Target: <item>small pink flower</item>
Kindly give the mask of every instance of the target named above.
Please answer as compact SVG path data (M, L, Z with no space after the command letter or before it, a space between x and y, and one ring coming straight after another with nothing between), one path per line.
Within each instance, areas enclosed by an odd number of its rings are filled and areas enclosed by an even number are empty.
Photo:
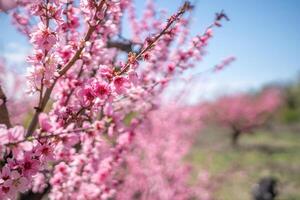
M86 86L82 88L77 91L77 96L81 102L82 106L86 106L84 107L91 105L92 102L95 98L93 90L90 86Z
M104 106L104 110L103 110L105 115L110 116L112 116L114 111L112 105L112 103L110 102Z
M217 72L223 69L229 65L234 61L235 61L235 57L231 56L227 58L224 59L224 61L223 59L221 63L216 65L214 69L214 72Z
M53 4L49 6L48 9L48 14L51 15L56 22L57 24L61 25L64 21L61 16L62 12L62 10L63 9L59 8ZM57 4L58 6L58 3Z
M18 171L12 171L7 167L9 166L4 166L1 173L2 183L2 185L0 189L0 193L8 198L15 199L15 198L19 191L20 192L25 192L28 188L28 180L24 177L22 177Z
M27 153L24 155L24 159L22 163L23 173L25 176L30 177L38 172L40 166L40 162L36 159L33 159L31 155L31 153Z
M213 31L210 27L209 29L207 29L205 34L209 37L209 38L213 36Z
M113 76L113 70L109 67L105 65L100 65L99 68L99 74L103 77L109 79L111 79Z
M67 175L68 171L68 165L67 167L66 163L62 162L60 163L55 167L55 171L57 174L60 173L64 175Z
M107 157L109 158L106 158L101 162L99 170L97 172L93 178L92 178L95 183L102 184L108 177L112 169L112 164L113 160L112 157Z
M13 16L13 20L14 18L18 24L23 25L28 25L29 21L28 17L15 12L14 14L13 12L12 18Z
M39 27L36 31L31 34L31 42L38 48L39 48L43 50L49 51L52 47L57 41L57 39L55 33L53 32L42 23L41 23L37 26Z
M129 82L127 78L120 76L118 76L114 78L113 82L114 90L117 94L121 94L124 93L129 86Z
M44 54L43 51L39 50L35 50L32 56L28 56L27 61L28 62L31 64L39 64L42 60L44 58Z
M10 168L6 165L2 168L0 175L1 179L4 181L8 180L9 178L10 180L11 172Z
M175 64L171 63L167 66L168 68L168 72L170 73L174 72L175 68Z
M108 96L109 96L111 92L110 88L108 84L103 82L102 83L100 82L94 82L93 84L92 82L92 87L94 95L100 98L100 99L104 99Z
M67 45L58 50L60 56L65 63L70 59L73 54L73 49L71 48L74 48L70 45Z
M20 126L15 126L15 127L8 129L6 136L9 142L13 142L20 141L24 139L24 133L25 135L24 128ZM11 148L13 155L15 158L19 158L23 156L23 151L24 151L23 147L27 148L28 143L22 143L15 145Z
M7 134L7 136L10 142L13 142L18 141L24 139L24 133L25 135L24 128L21 126L15 126L15 127L8 129Z
M134 85L136 85L138 82L138 76L136 72L132 70L131 69L128 73L128 78L130 82Z
M65 135L61 137L61 140L64 146L64 147L68 148L72 147L80 141L80 139L78 135L72 134L67 134L69 135Z
M124 146L125 146L131 143L133 138L134 134L133 132L127 132L122 134L118 137L117 141L119 145Z
M11 186L13 187L11 187L13 191L20 192L24 192L28 189L29 183L29 182L26 178L21 176L18 171L12 171L11 176L12 174L12 179L11 179L12 181Z
M6 197L7 200L9 197L15 197L15 195L17 194L13 195L15 192L12 190L11 185L11 181L8 181L10 182L6 182L4 185L3 183L0 189L0 195L1 193L0 197L2 196Z
M47 144L42 144L44 145L38 145L37 149L36 147L35 155L39 157L40 161L43 163L50 161L53 161L54 159L53 147L51 147L51 146Z
M50 120L47 114L43 113L42 112L39 116L39 122L41 129L43 132L47 132L51 130L52 129L52 125L50 124Z

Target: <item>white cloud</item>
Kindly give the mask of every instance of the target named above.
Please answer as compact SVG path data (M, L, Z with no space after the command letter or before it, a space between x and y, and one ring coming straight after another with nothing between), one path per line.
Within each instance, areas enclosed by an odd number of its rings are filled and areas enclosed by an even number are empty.
M185 102L193 104L194 103L206 101L216 99L218 97L225 95L242 92L246 92L250 90L257 90L261 85L257 82L253 82L241 80L232 80L229 82L227 82L212 78L212 79L205 78L192 83L186 84L182 82L173 82L167 90L164 96L167 102L170 100L174 100L177 101L180 96L180 102Z
M26 58L29 53L30 53L31 49L29 46L22 46L17 43L12 42L5 45L2 55L6 61L10 66L18 66L26 64Z
M216 80L208 80L201 82L198 84L194 84L190 87L190 91L187 98L188 102L192 102L191 103L199 101L213 100L214 99L221 96L230 94L242 92L246 92L250 90L255 90L259 88L260 84L253 82L249 81L237 80L233 80L229 82L224 82Z

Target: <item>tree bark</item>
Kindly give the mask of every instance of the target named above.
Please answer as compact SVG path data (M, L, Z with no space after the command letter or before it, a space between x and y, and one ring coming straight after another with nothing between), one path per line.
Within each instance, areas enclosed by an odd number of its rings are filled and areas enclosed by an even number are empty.
M0 86L0 124L4 124L8 127L6 128L10 128L11 126L8 110L6 105L7 99L1 87L1 84Z
M49 194L50 190L50 186L48 185L42 193L33 193L32 190L29 191L25 193L20 195L18 199L19 200L39 200L48 199L47 196Z

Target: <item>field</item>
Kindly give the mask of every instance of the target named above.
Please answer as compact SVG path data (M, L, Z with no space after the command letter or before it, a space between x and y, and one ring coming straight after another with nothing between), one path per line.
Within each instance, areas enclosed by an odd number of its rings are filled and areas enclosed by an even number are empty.
M278 200L296 200L300 199L300 130L296 127L275 127L267 129L260 130L252 134L241 136L239 148L231 148L228 131L222 129L210 128L203 130L196 143L192 151L188 157L189 162L191 162L196 170L207 169L211 174L214 185L214 198L218 200L246 200L251 199L251 190L253 186L261 177L270 176L276 177L279 181L278 188L279 193Z

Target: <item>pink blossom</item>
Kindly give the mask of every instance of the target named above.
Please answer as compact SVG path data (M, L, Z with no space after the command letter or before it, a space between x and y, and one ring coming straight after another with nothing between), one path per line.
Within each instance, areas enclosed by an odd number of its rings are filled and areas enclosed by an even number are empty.
M52 124L51 126L50 120L47 114L43 113L42 112L39 116L39 123L42 131L47 132L51 130L52 128Z
M36 65L41 63L41 62L44 57L44 52L43 54L42 50L35 50L32 56L28 56L27 61L32 64Z
M11 182L12 180L11 184L11 188L13 191L24 192L28 189L28 186L29 182L26 178L21 176L18 171L12 171L11 176L12 177Z
M134 133L132 132L129 132L125 133L120 136L119 137L117 141L119 145L124 146L125 146L131 143L133 139Z
M89 86L87 86L89 85L85 86L77 91L77 96L78 96L80 100L82 105L86 107L87 106L91 105L92 102L95 98L93 89Z
M38 171L40 167L40 162L36 159L32 158L32 155L30 153L26 153L24 156L24 160L22 162L22 171L25 176L30 177L38 172Z
M38 156L41 162L44 163L51 161L54 161L55 160L54 157L53 147L47 144L40 144L36 147L35 151L35 155Z
M100 65L99 68L99 74L103 77L109 79L111 79L113 76L113 70L109 67L105 65Z
M138 76L136 72L132 70L128 72L128 78L130 82L134 85L137 85L138 83Z
M9 129L3 128L1 132L1 128L0 130L0 136L1 142L2 144L13 143L17 141L22 141L24 138L24 133L25 135L24 128L20 126L15 126L15 127ZM21 143L12 146L11 149L12 152L15 157L18 158L22 157L22 154L25 149L28 150L31 148L31 145L28 145L28 143Z
M31 41L36 47L41 49L44 50L49 51L52 47L57 41L57 39L55 33L50 30L49 28L45 27L45 25L41 23L40 22L38 29L34 32L31 35Z
M51 6L51 3L48 7L48 16L52 17L59 25L63 23L64 20L63 20L61 15L62 11L62 9L53 4ZM56 4L59 5L58 1Z
M79 136L75 133L73 134L63 135L61 138L62 144L63 142L64 147L69 148L73 147L75 145L79 142Z
M113 82L114 90L117 94L121 94L125 92L128 87L129 89L129 83L128 79L122 76L116 76L118 77L114 77Z
M65 46L61 49L59 50L59 54L62 59L63 59L65 63L71 58L72 54L74 51L73 52L73 47L69 45Z
M232 62L236 60L235 57L231 56L231 57L226 58L223 60L222 61L220 64L216 65L214 70L215 72L219 71L223 69L227 66L231 64Z
M24 139L24 128L21 126L16 126L7 130L7 137L9 142L19 141L20 140Z
M40 193L44 191L44 190L47 186L46 178L44 174L42 173L37 173L37 174L33 176L33 180L32 184L33 186L32 191L36 193Z
M9 197L13 199L15 199L17 192L25 192L28 188L28 184L29 184L28 180L24 177L22 177L18 171L10 171L10 170L7 166L3 166L1 174L2 184L0 194L2 191L3 195L4 195Z
M109 96L111 92L110 87L107 83L103 82L100 82L96 81L94 82L93 82L91 87L92 87L94 95L95 96L101 98L99 99L104 99Z
M7 165L2 168L0 176L3 181L5 181L9 179L10 179L11 173L10 169Z

